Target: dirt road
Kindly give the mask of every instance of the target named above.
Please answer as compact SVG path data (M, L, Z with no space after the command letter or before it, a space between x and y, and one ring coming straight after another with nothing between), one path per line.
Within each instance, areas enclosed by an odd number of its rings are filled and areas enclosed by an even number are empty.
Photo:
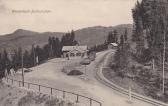
M103 104L103 106L151 106L151 105L138 100L132 100L134 101L133 104L129 104L128 101L127 103L128 97L115 91L101 83L95 78L95 72L100 68L103 66L105 57L109 55L107 54L114 53L111 51L104 51L97 53L97 55L96 60L90 64L87 68L87 79L82 79L84 78L80 77L67 76L65 73L61 72L61 70L65 64L66 65L71 63L76 60L72 60L68 61L65 59L53 59L48 62L47 62L31 69L35 71L33 71L25 75L25 81L36 83L49 86L52 87L66 90L78 93L93 98L102 102Z

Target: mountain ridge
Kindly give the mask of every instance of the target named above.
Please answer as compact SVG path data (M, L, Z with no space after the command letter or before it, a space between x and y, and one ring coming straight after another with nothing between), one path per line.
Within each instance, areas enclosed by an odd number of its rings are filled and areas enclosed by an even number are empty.
M14 31L14 32L0 36L0 51L3 49L11 50L15 48L21 47L27 49L31 49L31 45L35 43L39 45L40 46L42 46L47 43L49 36L52 36L57 37L60 39L66 33L64 32L38 32L22 29L18 29ZM123 34L124 30L127 29L129 33L128 37L129 35L131 38L132 29L132 25L130 24L123 24L122 25L103 27L105 26L97 26L82 28L74 31L75 33L75 37L78 42L82 45L88 45L89 47L93 47L92 46L104 43L108 35L108 31L109 32L113 30L117 30L119 34L119 35Z

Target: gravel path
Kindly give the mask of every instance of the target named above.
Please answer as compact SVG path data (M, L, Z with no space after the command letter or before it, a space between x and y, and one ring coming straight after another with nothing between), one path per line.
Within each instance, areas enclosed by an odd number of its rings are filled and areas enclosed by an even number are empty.
M49 61L51 62L47 62L36 67L32 68L33 72L27 73L25 76L25 81L37 83L44 85L46 85L52 87L66 90L78 93L95 99L102 102L103 104L103 106L152 106L148 104L137 100L132 100L135 102L132 104L127 103L128 97L117 92L97 81L95 77L95 72L104 65L103 64L103 63L106 56L108 56L109 53L112 53L112 51L105 51L97 53L97 55L96 60L90 64L87 68L87 79L85 79L81 77L77 77L67 76L65 73L61 72L61 70L65 64L66 65L71 63L76 60L72 60L68 61L65 59L53 59ZM92 106L96 106L96 103L95 105Z

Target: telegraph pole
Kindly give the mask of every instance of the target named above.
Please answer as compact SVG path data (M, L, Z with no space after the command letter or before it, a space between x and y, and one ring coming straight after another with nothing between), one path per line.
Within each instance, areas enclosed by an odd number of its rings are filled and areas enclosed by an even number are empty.
M34 47L36 43L34 43L33 46L33 54L34 66L36 65L36 61L35 54L36 56L35 51L35 47Z
M163 64L162 68L163 66L163 83L162 81L163 85L162 89L163 95L165 92L165 88L164 90L165 86L165 54L166 50L165 52L166 46L166 42L165 37L166 33L164 28L164 33L163 37L164 35L163 41L164 39L163 44L164 42L163 47L163 60L162 58L163 61L162 66ZM165 27L165 26L164 25L164 27Z
M163 39L163 51L162 64L162 69L163 73L161 74L163 74L162 85L162 92L164 95L165 91L165 60L166 46L166 28L167 26L165 17L166 17L167 14L165 14L165 16L163 16L163 28L164 26L163 30L164 28ZM165 7L163 7L162 10L163 13L162 14L167 13L165 11Z
M22 84L24 88L24 76L23 63L23 51L21 54L21 61L22 65L21 63L22 71Z

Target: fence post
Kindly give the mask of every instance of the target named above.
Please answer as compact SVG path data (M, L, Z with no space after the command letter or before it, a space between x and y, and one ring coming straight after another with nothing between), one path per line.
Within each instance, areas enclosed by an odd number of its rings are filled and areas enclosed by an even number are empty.
M92 102L94 101L98 103L100 105L98 106L102 106L102 103L94 100L91 99L93 98L87 98L89 99L89 103L90 105L88 106L92 106ZM79 99L80 95L79 94L75 94L76 96L76 103L79 103ZM12 78L13 79L8 79L7 77L7 80L7 82L11 82L12 81L12 83L13 85L15 80ZM68 93L69 92L63 91L62 91L63 95L64 100L67 92ZM17 81L17 80L15 81L19 82L19 87L21 87L21 84L25 82L21 81ZM47 87L50 88L51 92L50 90L51 96L53 94L53 90L54 88ZM36 87L39 87L39 93L41 90L41 85L36 84L34 84L38 86ZM28 90L30 87L31 83L27 83L28 85ZM11 81L8 81L8 80L12 80ZM23 85L24 87L24 84ZM43 86L42 85L42 87L43 87Z
M51 96L52 94L52 87L51 89Z
M40 84L39 86L39 93L40 91Z
M65 98L65 91L63 91L63 98Z
M76 103L80 102L79 101L79 95L77 93L77 97L76 100L77 98Z
M92 106L92 99L90 97L90 106Z

